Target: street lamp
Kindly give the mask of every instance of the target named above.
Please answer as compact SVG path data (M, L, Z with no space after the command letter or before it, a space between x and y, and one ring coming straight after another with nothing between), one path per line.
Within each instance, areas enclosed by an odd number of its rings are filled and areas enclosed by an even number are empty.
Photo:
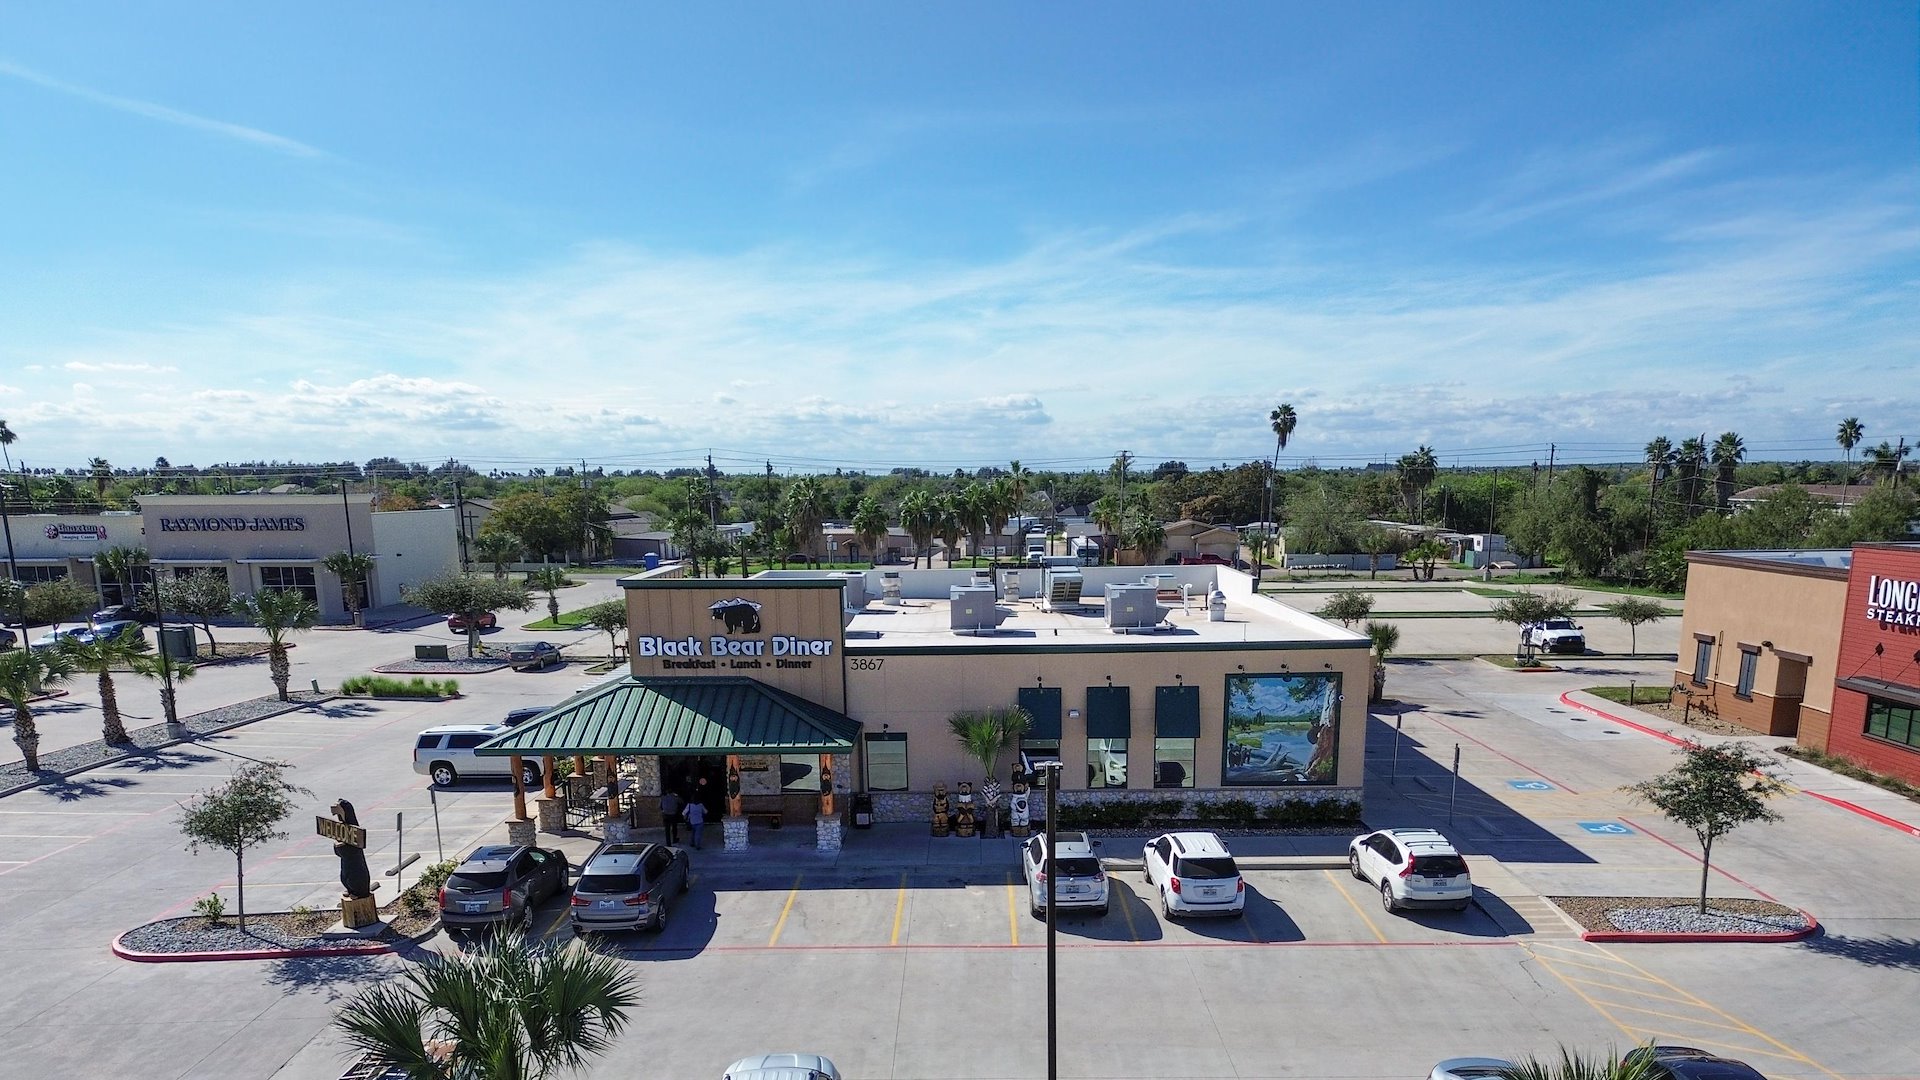
M1057 874L1053 865L1056 855L1057 817L1056 812L1056 794L1063 764L1059 758L1036 763L1044 782L1046 815L1044 861L1042 865L1046 867L1046 1016L1047 1080L1057 1080L1056 923L1055 891Z

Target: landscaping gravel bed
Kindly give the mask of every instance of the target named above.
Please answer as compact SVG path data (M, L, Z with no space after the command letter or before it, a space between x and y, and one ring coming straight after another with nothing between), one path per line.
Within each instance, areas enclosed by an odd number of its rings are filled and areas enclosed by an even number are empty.
M128 930L118 942L129 951L151 953L248 952L271 950L328 950L351 951L364 948L369 942L394 943L430 932L435 919L383 911L383 917L392 920L379 935L372 937L345 936L334 938L322 936L339 918L334 910L307 913L269 913L249 915L244 932L231 916L216 923L198 915L161 920Z
M28 771L22 762L14 762L0 767L0 795L59 780L79 772L155 750L182 741L170 735L164 723L129 730L130 743L112 744L99 740L43 752L39 756L41 770L38 774ZM189 738L214 733L331 700L333 695L304 691L291 693L292 701L281 701L274 694L208 710L182 718ZM7 712L7 725L11 726L11 713Z
M374 667L373 671L384 674L410 674L450 676L491 672L507 666L507 660L503 657L483 657L424 661L410 659Z
M1576 897L1554 896L1547 898L1586 930L1604 932L1696 934L1766 934L1806 930L1810 924L1804 912L1773 902L1750 899L1709 898L1707 915L1699 914L1697 898L1667 897Z

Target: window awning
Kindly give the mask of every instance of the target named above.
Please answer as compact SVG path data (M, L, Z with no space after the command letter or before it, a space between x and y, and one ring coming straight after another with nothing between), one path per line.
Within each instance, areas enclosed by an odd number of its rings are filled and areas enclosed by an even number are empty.
M250 558L238 558L231 561L246 565L320 565L325 559L314 557L252 557Z
M821 754L851 753L861 725L845 715L747 677L670 678L629 676L604 684L475 749L480 756L597 755Z
M1920 687L1909 686L1869 677L1851 677L1835 681L1837 687L1875 697L1888 699L1912 706L1920 706Z

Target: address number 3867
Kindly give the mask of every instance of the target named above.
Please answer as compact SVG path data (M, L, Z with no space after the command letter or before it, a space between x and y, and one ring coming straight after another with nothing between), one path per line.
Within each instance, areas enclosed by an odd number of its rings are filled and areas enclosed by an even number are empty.
M857 671L878 671L882 669L885 662L884 658L877 658L855 657L850 660L851 669Z

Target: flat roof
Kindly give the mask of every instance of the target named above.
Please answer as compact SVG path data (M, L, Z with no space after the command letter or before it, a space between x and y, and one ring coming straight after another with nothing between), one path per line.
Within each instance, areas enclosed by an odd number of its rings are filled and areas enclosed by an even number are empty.
M1725 559L1746 560L1800 566L1845 570L1850 569L1852 558L1852 549L1752 549L1748 550L1712 550L1689 553Z
M1159 600L1167 612L1160 630L1119 633L1106 626L1104 590L1088 589L1083 607L1049 611L1040 599L1029 596L995 604L1004 617L996 628L974 633L950 628L950 600L910 598L893 605L873 597L860 612L851 614L845 631L848 655L896 652L1099 651L1190 649L1209 651L1247 649L1371 648L1369 637L1266 597L1228 597L1225 622L1210 622L1207 595L1196 590L1184 608L1180 600Z

